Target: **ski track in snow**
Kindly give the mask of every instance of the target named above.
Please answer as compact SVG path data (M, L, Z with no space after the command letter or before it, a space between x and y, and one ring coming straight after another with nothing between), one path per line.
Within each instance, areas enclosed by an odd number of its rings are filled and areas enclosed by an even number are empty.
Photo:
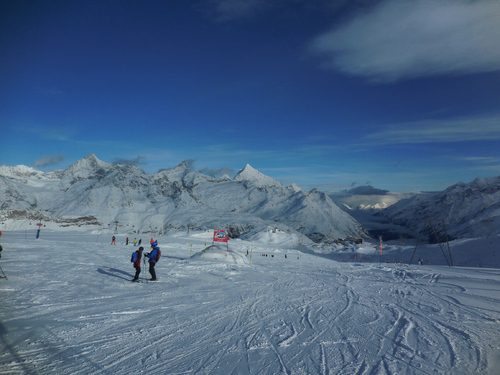
M120 245L112 246L89 236L69 236L60 240L25 240L21 232L1 238L4 249L1 266L10 279L0 281L0 374L360 374L494 374L500 363L500 270L452 268L438 266L410 267L391 264L353 264L339 263L309 254L284 258L284 249L276 251L261 244L255 245L251 264L245 256L249 243L238 242L226 258L224 250L212 249L203 261L203 238L160 237L163 255L157 267L159 282L130 283L134 270L129 261L135 247ZM189 259L186 242L192 242L195 256ZM274 254L275 258L256 256L259 250ZM141 278L149 276L143 264ZM297 250L287 250L289 255L300 255Z

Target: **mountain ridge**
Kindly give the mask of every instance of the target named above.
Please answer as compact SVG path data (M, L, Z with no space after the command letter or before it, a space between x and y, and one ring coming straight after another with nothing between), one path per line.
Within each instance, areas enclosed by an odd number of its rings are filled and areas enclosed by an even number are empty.
M24 210L28 213L40 212L45 217L52 217L54 222L65 217L92 217L104 227L118 226L125 231L167 231L171 230L229 228L235 237L260 228L276 227L285 231L294 232L316 241L332 240L346 236L367 237L367 233L358 222L337 207L326 194L315 190L306 193L295 185L286 186L248 165L240 171L233 180L228 176L216 178L189 169L188 164L182 161L177 167L150 175L137 166L113 164L100 161L93 153L74 163L65 170L44 173L33 168L0 166L0 191L5 198L0 207L2 219L8 218L11 212Z
M449 236L458 238L488 236L500 234L500 176L485 178L478 178L468 183L459 182L440 192L417 194L407 199L403 199L382 211L378 213L394 223L413 230L418 233L423 227L426 220L443 220Z

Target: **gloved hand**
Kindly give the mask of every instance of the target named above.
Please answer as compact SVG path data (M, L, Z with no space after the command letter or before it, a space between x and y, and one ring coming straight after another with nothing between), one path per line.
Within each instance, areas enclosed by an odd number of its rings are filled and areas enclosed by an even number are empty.
M149 253L145 253L145 256L149 256L151 254Z

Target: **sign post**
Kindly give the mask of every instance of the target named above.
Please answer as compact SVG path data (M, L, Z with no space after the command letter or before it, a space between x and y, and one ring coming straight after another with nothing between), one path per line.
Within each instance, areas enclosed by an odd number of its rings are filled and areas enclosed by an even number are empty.
M226 231L222 230L214 230L213 241L212 246L213 248L214 243L217 242L225 242L227 245L227 251L228 249L228 235Z

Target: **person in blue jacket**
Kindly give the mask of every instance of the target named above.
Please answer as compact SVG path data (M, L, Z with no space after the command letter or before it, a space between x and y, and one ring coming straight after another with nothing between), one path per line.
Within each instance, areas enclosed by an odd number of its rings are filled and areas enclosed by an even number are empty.
M138 281L139 276L141 271L141 269L140 265L143 251L143 247L139 247L139 249L133 253L131 258L131 262L133 262L133 265L136 270L135 276L133 280L131 281L135 282Z
M156 281L157 279L155 270L155 266L159 259L161 254L160 250L156 241L155 241L151 243L152 250L150 253L146 253L145 256L150 259L149 260L149 271L151 275L151 277L150 281Z

